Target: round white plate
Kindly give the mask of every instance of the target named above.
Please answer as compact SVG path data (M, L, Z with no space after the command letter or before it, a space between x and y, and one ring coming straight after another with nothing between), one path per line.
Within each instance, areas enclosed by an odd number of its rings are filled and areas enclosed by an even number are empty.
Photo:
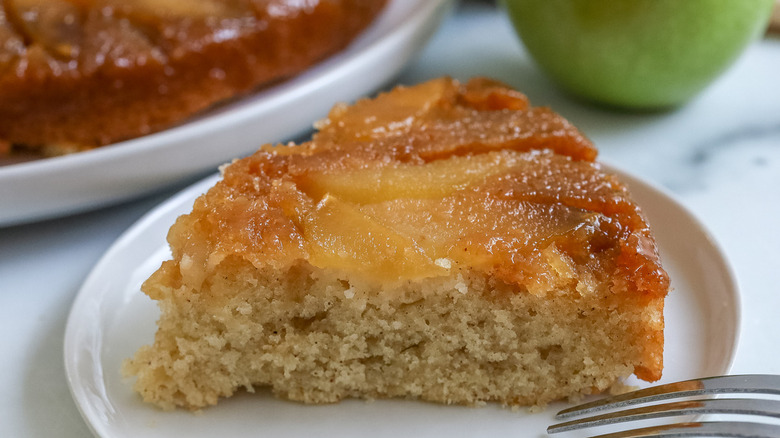
M151 135L72 155L20 163L0 163L0 226L16 224L80 211L127 199L205 172L215 171L217 166L236 157L247 155L263 144L284 141L311 128L311 122L323 117L336 101L350 101L374 91L394 77L428 40L451 4L451 0L391 0L376 21L345 50L290 80L218 108L175 128Z
M357 400L348 400L334 405L310 406L276 399L267 391L251 394L239 394L197 414L181 410L167 413L144 403L131 389L132 382L120 376L120 364L141 346L152 342L158 314L157 305L140 292L140 284L170 255L165 239L168 229L178 215L190 211L195 198L214 184L218 177L213 176L187 189L155 209L124 233L103 257L86 280L73 305L66 328L64 348L66 372L73 397L87 422L97 435L103 437L204 437L208 436L255 437L336 436L341 437L458 437L541 436L560 405L554 405L542 413L510 410L491 405L480 409L401 400L381 400L370 403ZM664 382L728 373L736 345L739 315L738 293L732 271L725 257L699 222L684 208L663 192L628 175L621 174L651 222L674 287L666 302L666 342Z

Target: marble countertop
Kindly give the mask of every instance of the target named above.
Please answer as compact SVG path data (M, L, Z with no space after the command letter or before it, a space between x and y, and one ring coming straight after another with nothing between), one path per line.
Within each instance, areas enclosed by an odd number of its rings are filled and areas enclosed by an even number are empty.
M750 47L735 65L694 101L672 112L631 114L597 108L574 100L559 92L531 63L503 15L489 2L468 2L461 4L436 33L419 58L407 67L396 82L409 84L446 74L461 79L476 75L492 76L524 91L535 105L546 105L561 113L588 135L600 149L602 159L666 189L698 216L727 254L735 270L741 290L742 325L732 373L780 373L780 356L777 340L780 335L780 298L776 276L780 269L780 97L780 37L768 37ZM4 392L0 402L0 437L83 437L91 435L69 394L63 363L63 334L69 307L89 271L112 242L138 218L184 185L129 203L69 217L0 229L0 309L2 358L0 384Z

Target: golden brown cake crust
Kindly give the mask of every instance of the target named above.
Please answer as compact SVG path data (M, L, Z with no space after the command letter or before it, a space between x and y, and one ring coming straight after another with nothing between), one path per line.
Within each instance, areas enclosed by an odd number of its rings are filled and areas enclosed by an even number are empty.
M386 0L328 0L300 2L281 0L182 1L178 0L144 0L133 2L110 0L29 2L24 0L1 0L0 7L0 69L0 141L35 148L44 145L55 145L54 151L77 151L151 133L171 126L219 101L245 93L261 85L291 76L344 47L378 15Z

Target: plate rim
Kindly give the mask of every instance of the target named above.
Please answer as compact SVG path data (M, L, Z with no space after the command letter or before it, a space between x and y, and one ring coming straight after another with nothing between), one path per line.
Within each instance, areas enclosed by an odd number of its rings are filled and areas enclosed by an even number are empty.
M78 364L77 355L68 354L76 350L75 344L84 349L83 343L77 343L76 333L83 328L78 326L79 315L86 312L95 296L93 283L98 282L106 265L133 240L156 222L160 217L182 208L182 204L190 204L222 177L218 174L214 174L191 185L154 207L120 235L99 260L90 272L76 296L70 309L64 334L64 344L63 351L67 383L73 400L87 425L96 436L105 437L113 436L107 428L108 424L100 423L94 406L89 404L89 412L84 400L89 397L79 391L84 389L76 386L76 380ZM741 293L732 263L723 249L705 225L697 218L695 214L666 189L621 169L600 159L603 170L617 175L620 180L628 185L642 186L671 203L694 225L709 244L708 252L717 256L717 262L725 270L724 274L730 283L726 287L730 292L732 316L734 326L726 350L722 373L727 374L731 371L738 347L742 323L742 312ZM102 347L100 336L96 336L95 343ZM103 359L99 358L96 362L102 365ZM102 354L103 348L96 349ZM162 241L161 245L168 244Z

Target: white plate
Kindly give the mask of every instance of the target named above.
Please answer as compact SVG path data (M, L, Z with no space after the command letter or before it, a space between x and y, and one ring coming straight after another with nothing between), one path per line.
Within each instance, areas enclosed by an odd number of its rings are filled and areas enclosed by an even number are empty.
M66 372L73 397L87 422L100 437L247 436L291 437L295 436L382 437L414 436L425 437L491 436L540 436L551 421L556 405L541 413L516 412L491 405L484 408L470 408L400 400L382 400L371 403L351 399L334 405L311 406L275 399L267 392L236 395L198 414L182 411L164 412L143 403L131 389L131 382L120 377L120 364L142 345L152 342L158 310L155 304L140 292L140 284L170 255L164 240L168 229L178 215L189 211L195 198L217 182L216 175L189 188L152 211L126 232L108 251L90 274L74 302L66 328L64 349ZM738 293L732 271L724 256L698 221L683 207L661 191L628 175L621 174L651 222L674 287L666 303L666 344L664 382L728 373L736 345L739 315Z
M159 133L72 155L0 166L0 227L80 211L127 199L199 174L216 170L217 166L233 158L249 154L265 143L284 141L311 128L311 122L323 117L335 102L352 100L372 92L389 81L421 49L451 5L451 0L391 0L379 18L347 49L290 80L219 108L185 124Z

